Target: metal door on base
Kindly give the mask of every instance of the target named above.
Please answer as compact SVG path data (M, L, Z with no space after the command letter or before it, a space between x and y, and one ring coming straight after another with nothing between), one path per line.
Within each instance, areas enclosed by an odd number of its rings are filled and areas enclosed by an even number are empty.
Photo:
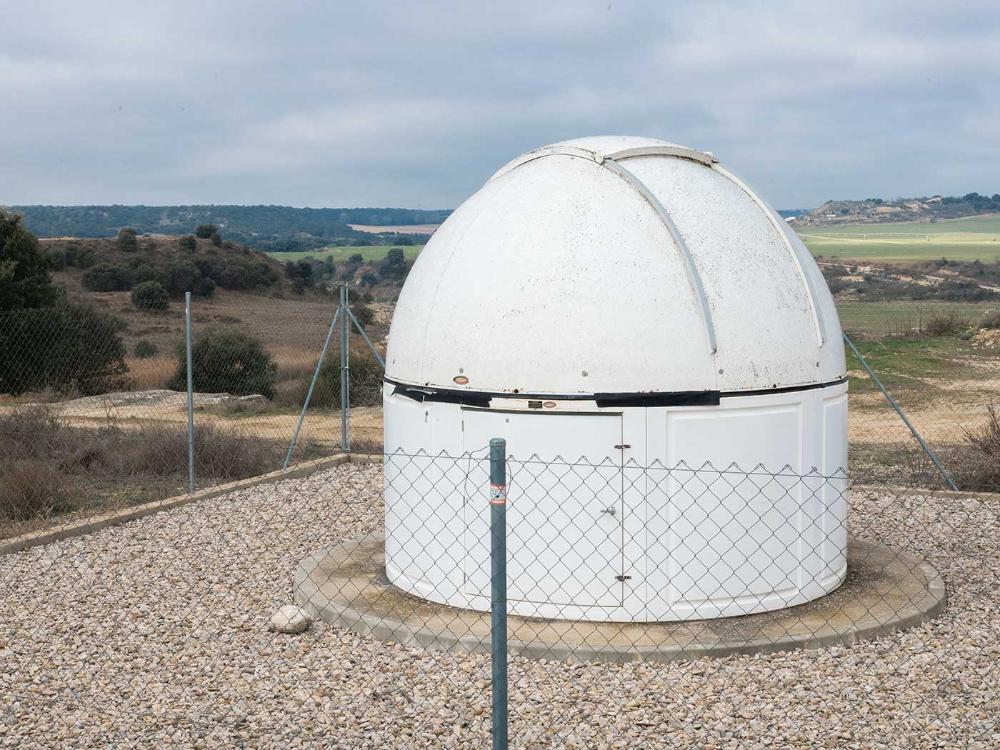
M463 409L464 450L478 455L492 437L506 438L509 456L507 521L508 599L512 601L603 607L622 606L623 590L621 575L623 534L622 471L622 419L620 413L557 413ZM466 486L464 512L466 531L465 585L468 595L489 595L489 506L486 487L470 480L483 472L474 472Z

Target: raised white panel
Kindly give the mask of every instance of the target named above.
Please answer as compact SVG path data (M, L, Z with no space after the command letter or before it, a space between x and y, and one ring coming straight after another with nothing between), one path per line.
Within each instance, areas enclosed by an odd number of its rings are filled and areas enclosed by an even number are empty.
M746 601L747 610L758 609L762 595L795 595L799 586L800 482L797 473L801 430L799 405L690 411L667 414L668 477L668 502L661 512L667 515L667 598L673 603L684 603L696 609L704 603L712 609L725 600Z
M847 431L848 405L846 392L824 401L823 409L824 464L823 471L825 478L822 495L824 508L822 527L824 546L823 556L826 566L823 575L828 576L843 571L846 566L847 538L846 518L848 481L846 472L848 456Z

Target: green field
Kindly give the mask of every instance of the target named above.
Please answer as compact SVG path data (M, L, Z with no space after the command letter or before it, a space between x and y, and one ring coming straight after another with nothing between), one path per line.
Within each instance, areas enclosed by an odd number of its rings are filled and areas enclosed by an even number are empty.
M353 255L361 254L365 261L378 261L383 259L387 253L394 246L376 245L374 246L344 247L331 247L302 252L272 252L266 253L271 257L281 262L296 261L309 257L321 260L332 257L335 262L343 262ZM423 245L412 245L408 246L401 246L407 259L413 260L418 254Z
M799 233L813 255L863 261L906 263L940 259L1000 261L1000 216L990 215L927 223L903 223L847 225L800 228ZM328 247L305 252L270 252L272 257L280 261L296 261L310 256L317 259L331 257L336 261L344 261L352 255L361 254L366 261L380 261L391 246L374 245L358 247ZM415 258L423 246L403 246L407 259Z
M1000 216L990 215L928 223L911 223L844 225L824 227L801 227L798 232L813 255L849 259L890 262L908 262L932 260L944 257L956 260L974 260L991 261L1000 260Z
M880 302L838 302L837 308L842 328L849 333L862 333L880 336L909 336L923 330L932 315L954 313L970 324L979 321L988 311L1000 309L1000 303L994 302L969 303L914 301L884 301Z

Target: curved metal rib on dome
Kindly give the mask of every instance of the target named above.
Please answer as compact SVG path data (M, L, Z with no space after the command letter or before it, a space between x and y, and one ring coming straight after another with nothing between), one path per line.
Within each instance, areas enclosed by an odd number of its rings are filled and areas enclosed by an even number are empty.
M487 182L491 181L527 163L546 156L557 155L574 156L594 161L599 164L608 159L617 161L644 156L664 156L685 159L710 166L719 161L712 153L699 151L680 145L663 142L650 145L635 146L611 151L601 151L576 145L571 142L565 142L545 146L526 153L507 163L493 174Z
M709 166L719 162L714 154L672 144L663 144L665 145L639 146L603 154L603 158L619 161L631 158L645 156L665 156L690 160Z
M770 209L750 187L740 179L720 165L714 164L712 169L727 178L743 191L754 203L765 216L777 233L788 251L794 263L810 304L819 345L821 348L826 341L825 328L822 313L816 300L816 290L812 280L806 272L798 250L789 239L785 229Z
M717 352L717 340L713 320L704 287L686 242L664 206L640 179L616 160L639 156L660 155L689 159L710 166L716 161L713 155L670 144L629 148L607 154L568 144L556 144L530 152L507 164L490 177L490 181L508 173L522 165L540 158L558 155L584 159L603 167L617 176L642 197L653 210L669 234L682 260L690 287L697 301L703 321L710 350L713 355Z
M710 348L714 355L717 351L717 343L714 325L701 278L695 266L687 244L673 221L661 203L642 181L636 175L613 159L606 156L602 161L601 165L621 178L631 187L652 207L672 238L683 261L688 279L698 302Z

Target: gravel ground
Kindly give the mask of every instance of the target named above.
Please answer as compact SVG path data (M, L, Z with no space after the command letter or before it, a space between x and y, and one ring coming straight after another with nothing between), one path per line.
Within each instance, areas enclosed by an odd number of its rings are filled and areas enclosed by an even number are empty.
M0 748L66 747L307 748L487 747L489 734L489 663L485 658L423 652L357 637L317 623L303 635L278 635L267 630L271 613L291 600L291 575L297 560L332 541L374 530L380 525L380 465L345 465L305 479L258 487L0 559ZM998 498L958 500L854 493L854 532L927 556L946 577L950 603L945 615L919 629L851 647L659 665L587 665L511 660L511 747L892 748L998 747L998 637Z

